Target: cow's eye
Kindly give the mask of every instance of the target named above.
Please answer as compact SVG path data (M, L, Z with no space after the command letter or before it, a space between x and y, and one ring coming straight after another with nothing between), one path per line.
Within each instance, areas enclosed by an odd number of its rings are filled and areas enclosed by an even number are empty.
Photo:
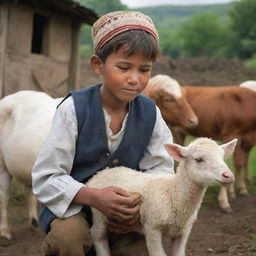
M200 156L199 158L195 158L195 161L198 163L200 163L204 161Z
M176 101L172 98L166 98L165 97L164 102L170 103Z

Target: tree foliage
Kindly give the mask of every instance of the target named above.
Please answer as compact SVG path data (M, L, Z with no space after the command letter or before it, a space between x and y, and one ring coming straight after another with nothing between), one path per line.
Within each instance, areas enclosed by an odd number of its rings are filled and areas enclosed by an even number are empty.
M234 33L233 40L232 44L233 50L237 52L239 57L244 58L250 58L256 54L256 0L242 0L235 3L233 8L230 12L231 25L231 29Z
M128 7L120 2L120 0L79 0L80 3L89 8L95 10L98 15L101 16L104 14L115 11L127 10L128 8Z
M183 54L194 57L199 56L218 57L223 54L223 50L222 50L225 45L225 33L226 29L219 21L217 16L213 14L209 13L203 13L195 16L189 21L184 24L179 31L179 35L182 40L183 46Z

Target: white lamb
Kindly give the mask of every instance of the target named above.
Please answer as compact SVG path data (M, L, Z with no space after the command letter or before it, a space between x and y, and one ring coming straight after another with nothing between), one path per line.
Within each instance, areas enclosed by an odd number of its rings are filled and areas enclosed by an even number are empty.
M142 226L136 231L144 234L148 251L150 256L165 256L167 255L162 246L162 235L167 236L172 241L169 247L172 256L184 256L186 244L193 224L195 220L207 187L208 185L223 184L231 184L234 180L234 176L223 160L224 158L229 156L233 153L237 140L235 139L227 143L220 146L213 140L206 138L199 138L186 147L175 144L166 144L165 146L170 155L176 160L180 162L176 174L172 175L163 174L155 175L139 172L123 167L118 167L104 170L95 175L88 183L88 187L92 187L101 188L109 186L117 186L125 189L129 191L137 192L142 194L142 203L140 209L140 219ZM98 256L110 256L105 218L104 215L95 209L93 209L93 225L91 229L91 233L95 248Z

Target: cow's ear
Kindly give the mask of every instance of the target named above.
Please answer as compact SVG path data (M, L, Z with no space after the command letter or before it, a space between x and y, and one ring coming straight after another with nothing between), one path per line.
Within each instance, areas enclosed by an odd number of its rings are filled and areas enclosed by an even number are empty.
M185 160L186 159L188 154L187 149L187 148L174 143L170 143L172 144L166 144L164 145L167 151L172 158L177 161Z

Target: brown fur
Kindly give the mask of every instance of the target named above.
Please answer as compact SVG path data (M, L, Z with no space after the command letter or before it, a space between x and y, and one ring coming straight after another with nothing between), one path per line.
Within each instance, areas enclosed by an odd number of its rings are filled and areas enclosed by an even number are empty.
M142 93L155 101L157 106L158 106L165 121L173 126L180 126L188 128L194 127L197 123L197 118L194 112L191 108L187 101L182 88L181 87L182 93L182 97L178 97L168 92L162 88L159 88L158 84L159 82L154 80L150 80L148 85L146 89Z

